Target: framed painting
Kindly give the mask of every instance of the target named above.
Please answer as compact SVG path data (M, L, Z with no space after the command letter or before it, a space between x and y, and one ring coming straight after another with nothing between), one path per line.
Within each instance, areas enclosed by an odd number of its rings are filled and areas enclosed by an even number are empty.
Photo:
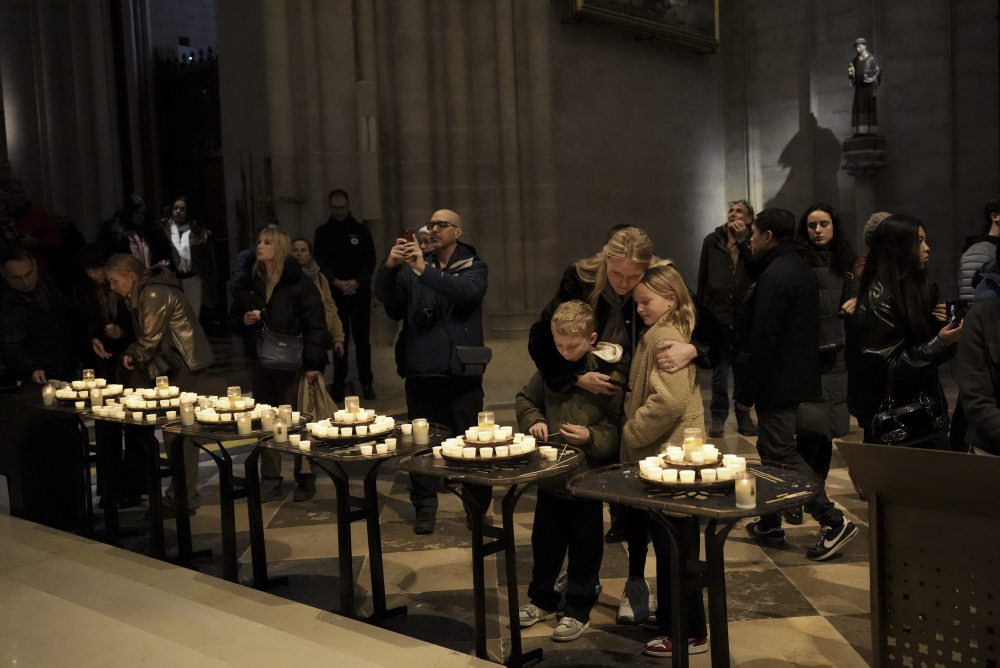
M629 30L652 35L656 37L676 42L701 52L717 51L719 44L718 0L571 0L574 16L608 23Z

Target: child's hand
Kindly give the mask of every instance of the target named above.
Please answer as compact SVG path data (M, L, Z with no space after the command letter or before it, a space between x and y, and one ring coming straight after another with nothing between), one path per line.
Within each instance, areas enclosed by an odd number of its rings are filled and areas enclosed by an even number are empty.
M548 437L548 430L546 422L537 422L529 427L528 432L537 440L546 441Z
M581 446L589 442L590 438L590 432L587 427L568 423L563 423L560 428L560 434L566 443L576 446Z
M591 371L580 375L577 381L576 385L582 389L596 395L612 395L621 390L621 388L609 382L612 377L595 371Z

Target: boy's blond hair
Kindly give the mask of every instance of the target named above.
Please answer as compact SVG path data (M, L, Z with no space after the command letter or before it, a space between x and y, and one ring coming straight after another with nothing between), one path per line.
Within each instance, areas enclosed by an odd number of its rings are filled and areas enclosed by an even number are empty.
M661 260L651 265L643 276L642 283L652 291L662 296L674 296L677 302L676 308L670 313L665 315L665 320L675 325L689 340L695 324L695 311L692 297L681 275L671 260Z
M551 319L551 326L553 331L563 336L576 335L588 338L596 331L596 318L593 308L585 302L578 300L572 300L562 303L555 311Z

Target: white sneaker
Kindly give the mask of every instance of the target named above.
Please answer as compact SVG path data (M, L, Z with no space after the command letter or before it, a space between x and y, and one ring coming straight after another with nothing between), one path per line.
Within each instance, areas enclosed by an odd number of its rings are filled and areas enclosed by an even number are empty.
M627 581L624 589L616 620L618 624L642 624L649 617L650 611L649 604L650 592L648 584L644 578L630 577Z
M574 640L584 633L589 627L589 622L584 623L574 618L568 616L564 616L551 635L552 641L562 642L566 642Z
M532 626L537 623L554 617L556 613L553 611L546 611L530 603L523 606L519 609L519 625L523 628L527 628Z

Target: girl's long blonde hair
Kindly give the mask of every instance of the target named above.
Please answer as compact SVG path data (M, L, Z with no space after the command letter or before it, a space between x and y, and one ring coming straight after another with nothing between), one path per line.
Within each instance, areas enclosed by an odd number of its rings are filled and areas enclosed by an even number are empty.
M139 284L142 280L150 275L149 269L139 260L131 254L123 253L119 253L111 256L104 267L105 272L110 271L121 273L132 273L135 277L135 281L132 288L130 296L130 300L133 304L137 301Z
M654 261L653 244L647 233L641 228L629 226L618 229L609 238L602 250L593 256L579 260L575 264L578 276L585 282L592 283L593 287L588 297L588 303L595 309L602 293L608 282L607 275L607 261L613 261L627 259L647 267Z
M275 250L272 265L269 271L265 263L259 260L255 262L253 269L254 276L264 276L266 288L265 300L269 301L274 290L282 275L285 261L291 252L291 242L289 236L280 230L268 227L259 232L257 243L263 240L270 240Z
M660 296L673 296L677 302L676 308L664 315L661 320L674 325L686 336L689 342L695 323L695 311L692 297L680 273L676 268L671 260L660 260L648 267L641 283Z

